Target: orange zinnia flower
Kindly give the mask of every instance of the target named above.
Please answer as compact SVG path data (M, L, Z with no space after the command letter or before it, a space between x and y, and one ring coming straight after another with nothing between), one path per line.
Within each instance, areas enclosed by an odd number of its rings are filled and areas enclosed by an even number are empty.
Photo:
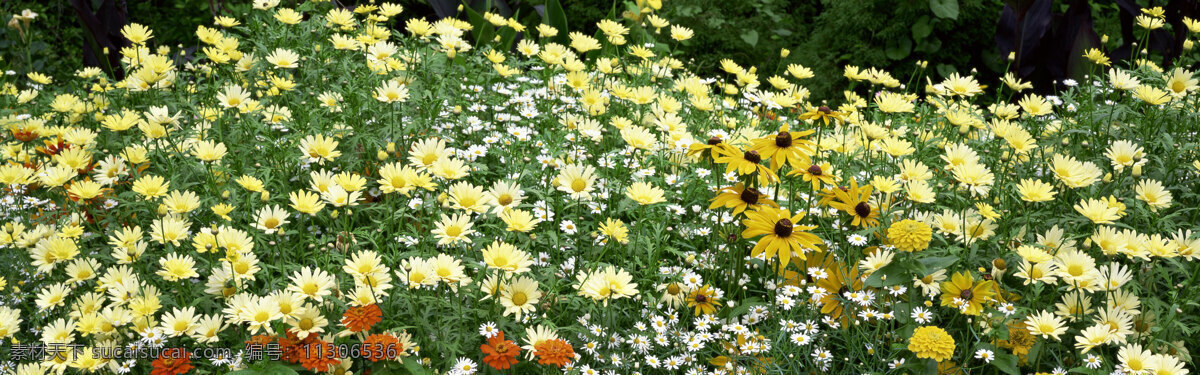
M341 363L341 358L339 358L337 348L331 343L317 339L302 345L300 349L300 363L302 367L311 371L321 372L325 372L329 370L331 366Z
M170 375L185 374L194 367L190 364L190 352L186 351L181 348L170 348L163 351L158 358L152 362L153 367L151 375Z
M279 345L281 354L280 359L286 362L295 364L300 362L305 355L306 344L317 340L316 335L309 335L306 339L302 340L297 337L295 333L288 331L285 336L278 337L277 341Z
M510 340L505 340L503 332L498 332L496 335L488 339L486 344L481 345L482 352L487 355L482 361L492 367L499 370L507 369L518 362L516 358L520 352L520 347Z
M370 330L373 326L381 320L382 310L375 304L348 308L344 314L341 322L350 332L362 332Z
M544 340L535 345L535 350L534 355L539 358L538 363L554 365L560 368L570 362L575 358L575 354L571 345L564 340L560 339Z
M363 358L370 360L372 362L376 362L380 360L390 360L395 359L402 348L397 337L390 334L374 334L365 338L363 342Z

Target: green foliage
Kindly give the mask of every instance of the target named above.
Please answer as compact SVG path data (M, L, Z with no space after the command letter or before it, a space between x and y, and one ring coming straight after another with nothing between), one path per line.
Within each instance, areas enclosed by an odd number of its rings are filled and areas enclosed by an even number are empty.
M67 1L52 1L12 0L0 2L0 21L5 25L0 25L0 68L17 72L22 74L29 71L36 71L55 76L69 75L82 66L82 30L78 25L72 9ZM28 43L22 41L19 30L5 26L14 14L19 14L26 9L38 14L25 31Z
M729 58L741 64L753 65L769 75L786 69L787 64L798 63L812 69L817 76L840 76L844 65L881 68L902 75L911 75L918 61L929 61L935 78L972 67L987 67L991 73L1002 71L1004 67L997 64L992 27L975 27L994 24L1002 2L993 0L826 1L800 4L777 0L759 0L740 2L705 0L680 0L667 3L663 8L667 19L696 29L696 36L682 54L695 60L693 66L702 74L718 74L720 59ZM841 98L840 92L847 86L845 81L816 80L804 83L816 100ZM780 58L780 49L791 49L790 57Z
M20 73L35 71L52 76L63 76L72 74L84 65L84 46L88 31L83 27L69 1L9 0L0 3L0 21L7 23L13 14L18 14L27 8L38 15L29 25L28 59L26 55L26 46L22 41L17 30L6 26L0 27L0 67ZM209 0L153 0L127 2L127 20L149 27L154 32L153 37L156 45L169 47L173 49L196 47L195 34L198 25L212 25L213 12ZM250 2L223 3L221 15L238 16L251 9ZM88 0L88 4L94 13L101 5L103 0Z

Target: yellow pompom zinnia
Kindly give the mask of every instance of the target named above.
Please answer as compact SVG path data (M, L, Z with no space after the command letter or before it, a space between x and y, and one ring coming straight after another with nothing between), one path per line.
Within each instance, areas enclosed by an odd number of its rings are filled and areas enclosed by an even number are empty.
M892 224L889 228L887 232L888 239L897 250L908 252L918 252L924 250L928 247L931 240L932 230L930 226L922 222L910 219L906 219Z
M912 335L909 340L909 344L908 349L916 354L917 358L928 358L940 362L951 358L955 347L954 339L942 328L931 326L923 326L914 330Z

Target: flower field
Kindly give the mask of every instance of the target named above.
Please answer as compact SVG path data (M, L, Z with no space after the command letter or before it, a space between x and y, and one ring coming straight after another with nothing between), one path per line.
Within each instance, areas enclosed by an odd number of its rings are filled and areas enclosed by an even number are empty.
M675 55L694 32L657 15L661 1L628 2L633 10L600 22L593 36L569 27L553 0L535 24L460 7L458 19L414 19L392 3L342 8L328 2L303 2L295 8L260 0L250 14L219 18L195 31L194 52L156 43L153 30L134 23L124 27L120 66L83 69L73 76L53 77L35 72L0 76L3 197L0 201L0 339L0 373L470 374L527 373L614 374L1188 374L1200 336L1200 91L1187 62L1163 69L1149 58L1117 63L1096 48L1079 57L1092 74L1047 94L1011 74L989 88L967 72L941 77L921 64L903 73L846 65L843 76L821 77L801 65L756 66L750 61L723 60L721 77L698 77ZM848 80L852 85L841 97L815 100L804 87L807 80ZM35 14L13 17L25 33L38 28ZM1162 12L1145 8L1146 23L1163 18ZM1187 18L1191 39L1196 38L1200 23Z

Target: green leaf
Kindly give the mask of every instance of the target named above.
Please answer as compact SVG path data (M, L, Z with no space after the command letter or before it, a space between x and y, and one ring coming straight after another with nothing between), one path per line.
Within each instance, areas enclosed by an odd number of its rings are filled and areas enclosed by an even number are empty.
M758 297L753 297L747 299L743 301L735 307L729 310L728 318L737 317L745 314L754 306L759 305L763 305L762 301Z
M558 33L554 38L556 42L565 45L569 45L569 40L568 35L570 31L568 28L567 19L564 11L559 0L547 0L545 7L545 16L543 22L557 29Z
M404 369L408 371L408 373L416 375L417 374L429 374L430 372L424 367L415 359L412 357L404 357L403 363Z
M927 37L932 33L933 29L933 25L930 21L930 18L927 16L923 16L915 23L914 23L911 29L913 39L918 41L923 39Z
M923 258L918 261L919 265L924 268L921 272L927 274L939 270L948 268L960 259L957 257L948 256L944 257L933 257Z
M495 28L490 22L474 9L471 7L463 7L473 28L473 32L476 36L475 45L477 47L492 40L495 35Z
M959 12L959 5L957 0L930 0L930 7L933 13L940 18L957 19Z
M908 323L912 321L911 315L912 305L906 302L901 302L895 304L893 308L893 312L895 317L899 322L904 323Z
M928 359L924 361L924 366L922 374L929 375L935 375L938 373L937 368L937 362L932 359Z
M936 69L942 77L948 77L953 74L957 72L957 68L953 65L941 63L936 65Z
M935 38L928 38L919 42L916 47L915 51L927 53L935 53L941 49L942 43L941 39Z
M512 48L513 43L518 33L517 34L516 30L510 27L504 27L499 31L500 39L500 43L498 48L503 52L509 52Z
M1000 352L1002 353L996 353L996 358L990 363L995 367L1006 374L1015 375L1020 375L1020 372L1018 368L1018 358L1011 354Z
M879 287L895 285L904 283L909 280L905 277L909 265L901 261L893 261L893 262L874 272L870 275L864 283L864 285L872 287Z
M885 48L885 53L887 57L893 60L901 60L911 54L913 44L912 40L907 37L902 36L902 37L890 39Z
M755 47L758 41L759 36L757 32L752 29L748 29L740 35L741 39L752 47Z

